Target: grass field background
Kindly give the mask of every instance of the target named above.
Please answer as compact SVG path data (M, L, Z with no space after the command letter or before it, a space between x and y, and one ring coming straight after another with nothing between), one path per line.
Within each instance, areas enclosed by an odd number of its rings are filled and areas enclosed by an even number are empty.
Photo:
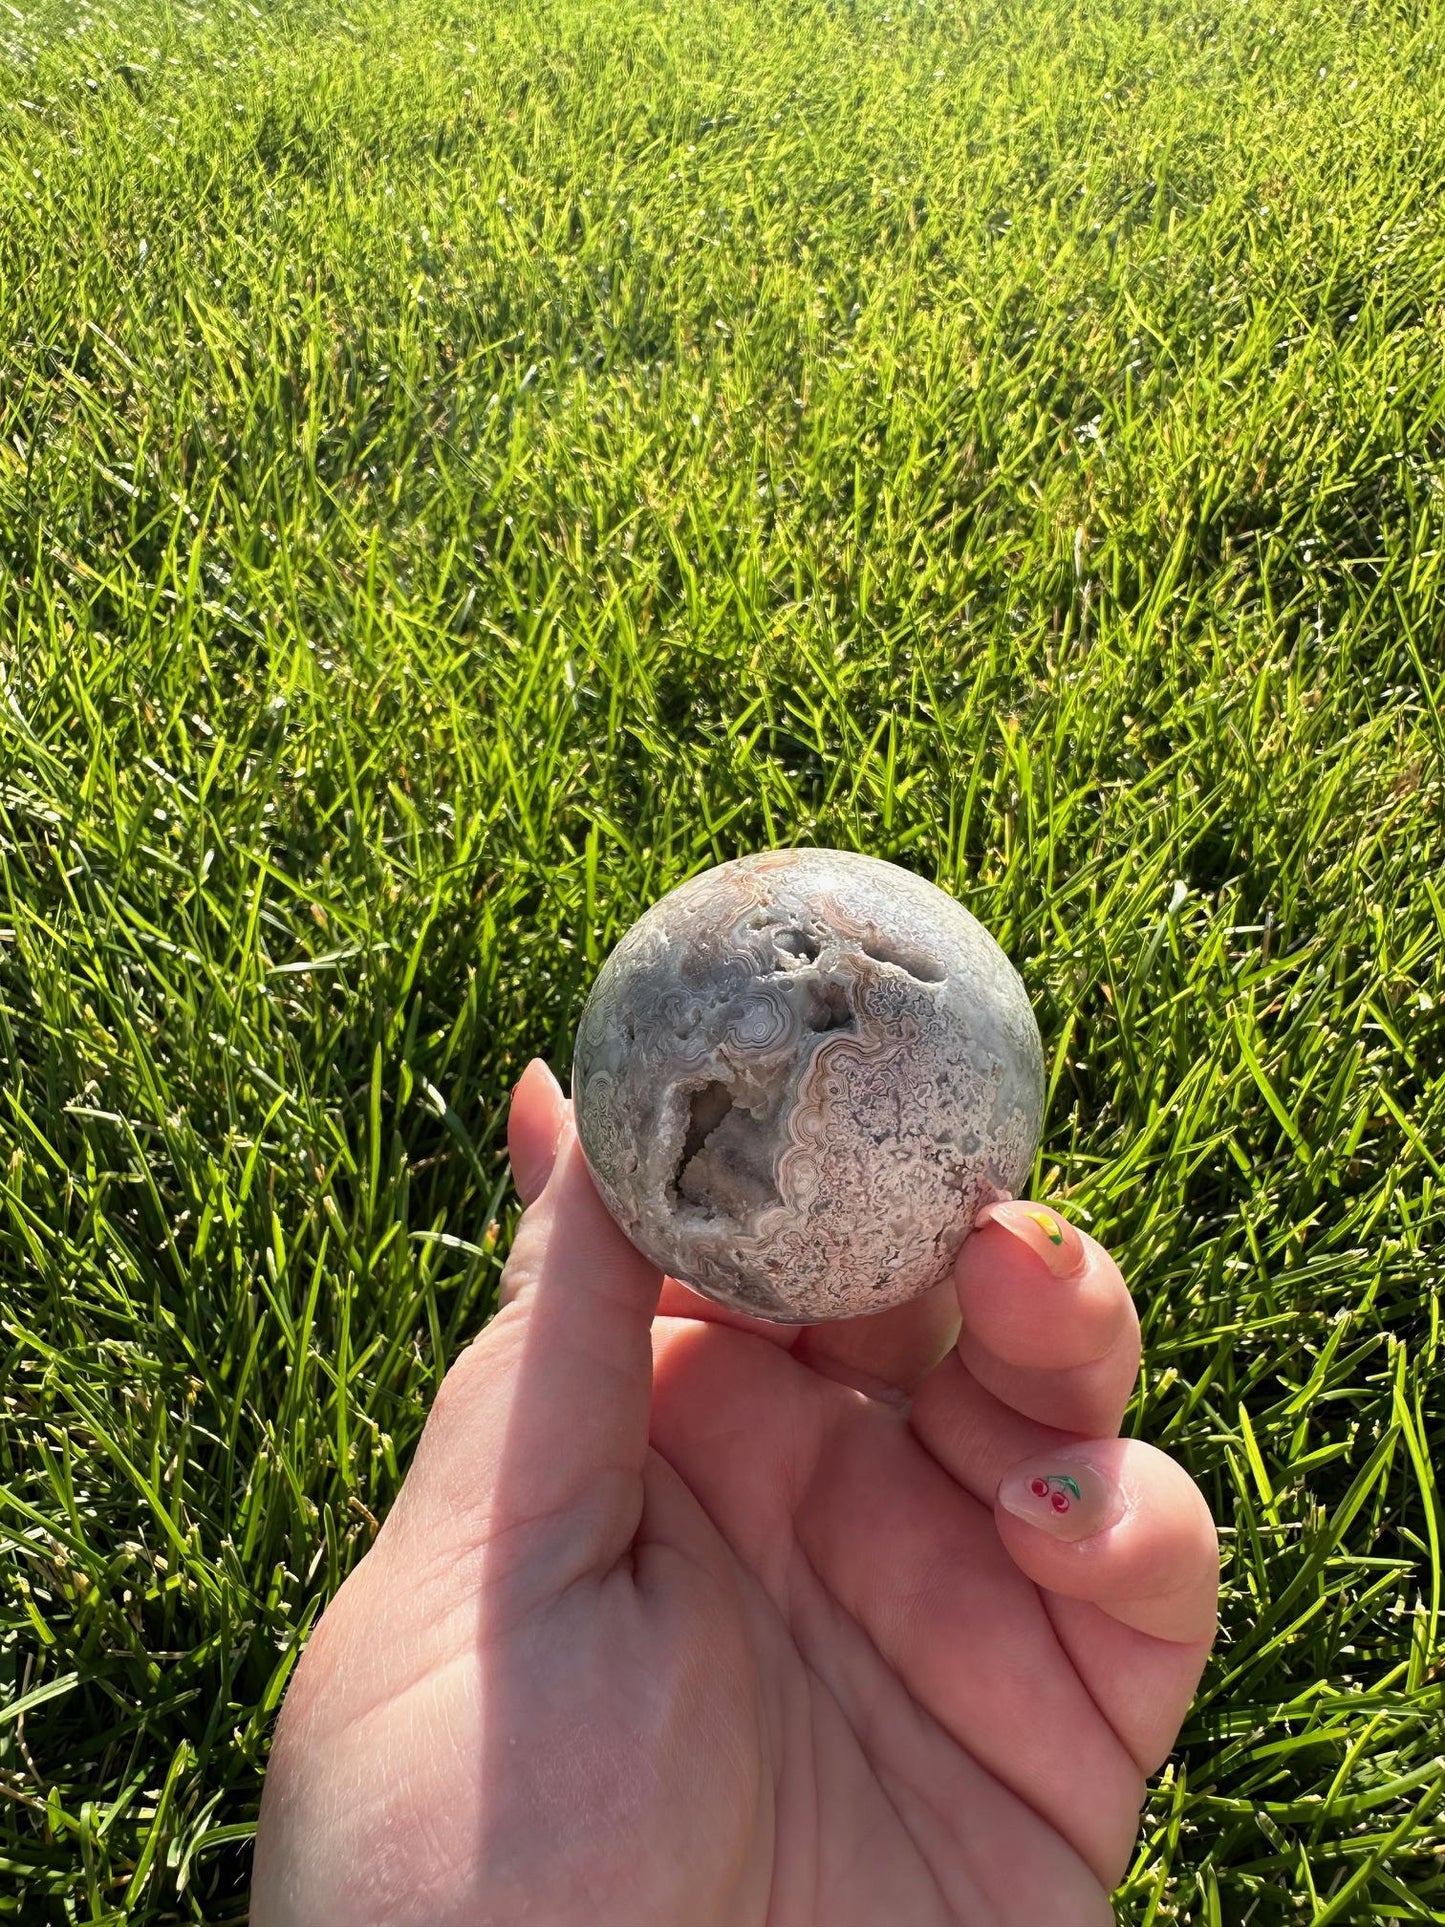
M1048 1053L1050 1106L1035 1182L1117 1251L1141 1304L1147 1365L1129 1425L1183 1459L1224 1529L1223 1634L1177 1753L1154 1789L1120 1920L1224 1926L1445 1919L1445 1651L1440 1620L1445 1006L1441 671L1445 658L1445 8L1438 4L728 0L288 0L281 5L15 1L0 14L0 1920L237 1923L271 1719L306 1633L388 1507L446 1363L486 1319L515 1216L503 1152L506 1093L533 1052L561 1070L596 965L641 907L698 867L768 844L868 849L938 878L994 930L1029 982Z

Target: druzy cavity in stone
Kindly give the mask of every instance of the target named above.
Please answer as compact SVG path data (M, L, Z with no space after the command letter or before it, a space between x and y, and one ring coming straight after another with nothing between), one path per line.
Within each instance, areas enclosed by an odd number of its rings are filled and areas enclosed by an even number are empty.
M632 1243L662 1269L712 1299L776 1322L808 1323L886 1310L942 1281L984 1204L1019 1192L1030 1169L1041 1124L1045 1080L1039 1033L1021 979L985 928L942 889L876 857L806 847L751 855L696 876L655 903L620 940L600 971L578 1026L571 1084L578 1138L601 1197Z

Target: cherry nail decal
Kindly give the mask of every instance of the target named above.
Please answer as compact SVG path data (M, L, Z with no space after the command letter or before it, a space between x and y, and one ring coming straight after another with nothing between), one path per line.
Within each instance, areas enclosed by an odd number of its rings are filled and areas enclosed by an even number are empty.
M1029 1491L1037 1498L1048 1503L1054 1512L1060 1514L1066 1513L1070 1507L1070 1494L1074 1500L1080 1500L1082 1496L1081 1489L1077 1481L1068 1475L1049 1475L1032 1478Z

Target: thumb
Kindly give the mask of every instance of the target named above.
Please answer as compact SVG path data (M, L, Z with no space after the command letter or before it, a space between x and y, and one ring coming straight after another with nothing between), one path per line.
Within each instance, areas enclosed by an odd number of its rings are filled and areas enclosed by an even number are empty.
M661 1287L662 1274L635 1250L609 1215L592 1182L565 1099L544 1066L534 1060L518 1083L509 1124L509 1148L521 1196L540 1181L520 1220L500 1284L501 1310L452 1367L437 1396L408 1481L417 1515L451 1520L450 1530L480 1520L488 1542L524 1525L529 1569L551 1593L590 1573L611 1570L633 1542L641 1513L652 1394L651 1325Z
M615 1565L635 1536L642 1505L642 1476L649 1435L652 1395L652 1326L663 1275L633 1247L604 1207L586 1165L569 1107L560 1124L554 1160L541 1192L522 1215L501 1282L506 1303L491 1327L516 1357L499 1474L496 1511L508 1518L572 1517L568 1538L578 1564L569 1578Z
M517 1192L524 1206L531 1204L540 1195L554 1166L561 1129L571 1109L554 1075L541 1057L530 1059L515 1088L508 1113L507 1128L509 1159Z

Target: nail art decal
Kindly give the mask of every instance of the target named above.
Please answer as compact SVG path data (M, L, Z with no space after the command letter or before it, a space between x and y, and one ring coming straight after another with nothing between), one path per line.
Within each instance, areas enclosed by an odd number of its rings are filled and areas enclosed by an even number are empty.
M1052 1474L1036 1476L1031 1480L1029 1489L1037 1499L1047 1502L1054 1513L1061 1514L1069 1512L1071 1499L1080 1500L1082 1496L1078 1482L1069 1475Z
M1118 1523L1125 1513L1125 1493L1113 1474L1086 1460L1073 1458L1070 1471L1058 1469L1058 1461L1019 1466L1002 1478L996 1501L1004 1511L1059 1540L1073 1542L1086 1539Z
M1041 1226L1053 1245L1061 1247L1064 1241L1063 1231L1057 1219L1051 1214L1044 1211L1029 1210L1025 1215Z
M1081 1233L1069 1220L1050 1208L1017 1200L991 1203L978 1214L974 1224L978 1227L998 1225L1026 1247L1051 1275L1063 1279L1073 1279L1081 1275L1087 1263L1087 1250Z

